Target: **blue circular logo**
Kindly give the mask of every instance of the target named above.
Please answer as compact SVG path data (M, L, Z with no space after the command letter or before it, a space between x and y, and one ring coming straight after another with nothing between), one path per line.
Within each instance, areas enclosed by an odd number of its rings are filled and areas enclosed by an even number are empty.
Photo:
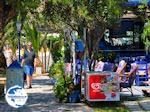
M7 93L6 94L5 98L8 104L13 107L16 108L22 107L26 102L28 98L26 91L21 87L17 85L15 86L14 86L8 89Z

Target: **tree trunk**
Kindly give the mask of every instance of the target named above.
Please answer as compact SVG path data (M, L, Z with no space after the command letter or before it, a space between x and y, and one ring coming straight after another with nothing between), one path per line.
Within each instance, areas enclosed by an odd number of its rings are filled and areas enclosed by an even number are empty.
M102 38L103 38L103 34L106 29L105 24L101 24L96 22L94 29L89 29L88 34L88 38L89 40L87 41L92 42L90 44L92 45L89 45L89 57L91 61L90 62L89 67L91 71L91 68L92 70L91 65L94 59L94 55L98 53L99 47L99 43Z
M4 31L4 4L3 0L0 0L0 48L1 48L3 44L2 44L4 32L3 29Z
M44 55L45 53L44 57L45 67L45 74L47 71L47 60L46 62L47 58L47 53L46 55L47 51L46 53L46 48L44 48Z
M0 74L4 74L5 71L7 66L6 64L6 60L4 56L3 52L4 38L3 40L4 36L4 0L0 0Z
M86 50L87 50L89 51L84 51L88 53L88 58L91 60L90 63L89 67L91 71L91 66L92 62L94 59L95 52L96 53L98 53L99 48L98 44L99 46L99 43L103 36L104 31L106 30L106 26L105 23L101 23L97 21L95 21L94 27L87 29L86 33L87 32L86 44L87 42L86 46ZM78 27L78 33L80 37L81 35L82 40L84 40L83 37L83 29L85 25L84 26L84 22L80 24L80 27Z

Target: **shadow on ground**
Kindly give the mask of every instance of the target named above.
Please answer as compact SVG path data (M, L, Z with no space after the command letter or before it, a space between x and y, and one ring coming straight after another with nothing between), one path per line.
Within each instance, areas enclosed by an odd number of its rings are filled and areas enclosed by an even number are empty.
M53 93L29 93L28 95L28 99L26 105L25 105L22 107L18 109L12 108L14 107L9 106L5 100L5 98L3 97L0 98L0 112L65 112L67 111L72 112L72 111L76 112L80 111L81 112L93 112L92 109L83 103L59 103L57 99L57 97L56 99Z

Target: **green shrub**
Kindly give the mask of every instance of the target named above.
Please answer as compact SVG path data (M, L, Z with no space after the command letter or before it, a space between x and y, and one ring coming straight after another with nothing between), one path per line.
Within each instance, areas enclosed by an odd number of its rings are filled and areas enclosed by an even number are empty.
M64 74L64 62L62 61L56 61L58 62L54 63L53 64L50 68L49 72L49 76L52 77L57 78L59 76Z
M62 76L58 76L56 80L56 84L54 86L54 91L55 95L59 100L61 102L67 102L68 100L68 96L71 92L72 88L73 90L73 84L72 86L73 83L71 77L67 75L68 76L60 75Z
M54 92L55 96L59 99L60 102L67 102L68 100L68 96L74 88L73 82L71 81L73 81L70 75L64 74L64 62L62 61L58 61L55 63L50 67L49 76L55 78L56 80L56 82L54 86Z

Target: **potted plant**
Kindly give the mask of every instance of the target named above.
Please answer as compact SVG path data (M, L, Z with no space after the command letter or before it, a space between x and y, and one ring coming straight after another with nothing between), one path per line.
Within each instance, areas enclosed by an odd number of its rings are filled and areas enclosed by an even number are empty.
M52 78L54 78L56 81L54 87L54 92L55 96L59 99L59 102L76 102L76 94L77 92L75 90L76 87L74 86L72 77L70 76L72 75L65 74L64 69L64 62L62 61L57 61L57 62L53 64L50 68L49 76Z
M68 91L66 82L63 77L64 76L59 76L56 80L56 82L54 86L54 93L57 99L58 97L59 101L60 102L67 102L68 100L67 95L68 97Z

